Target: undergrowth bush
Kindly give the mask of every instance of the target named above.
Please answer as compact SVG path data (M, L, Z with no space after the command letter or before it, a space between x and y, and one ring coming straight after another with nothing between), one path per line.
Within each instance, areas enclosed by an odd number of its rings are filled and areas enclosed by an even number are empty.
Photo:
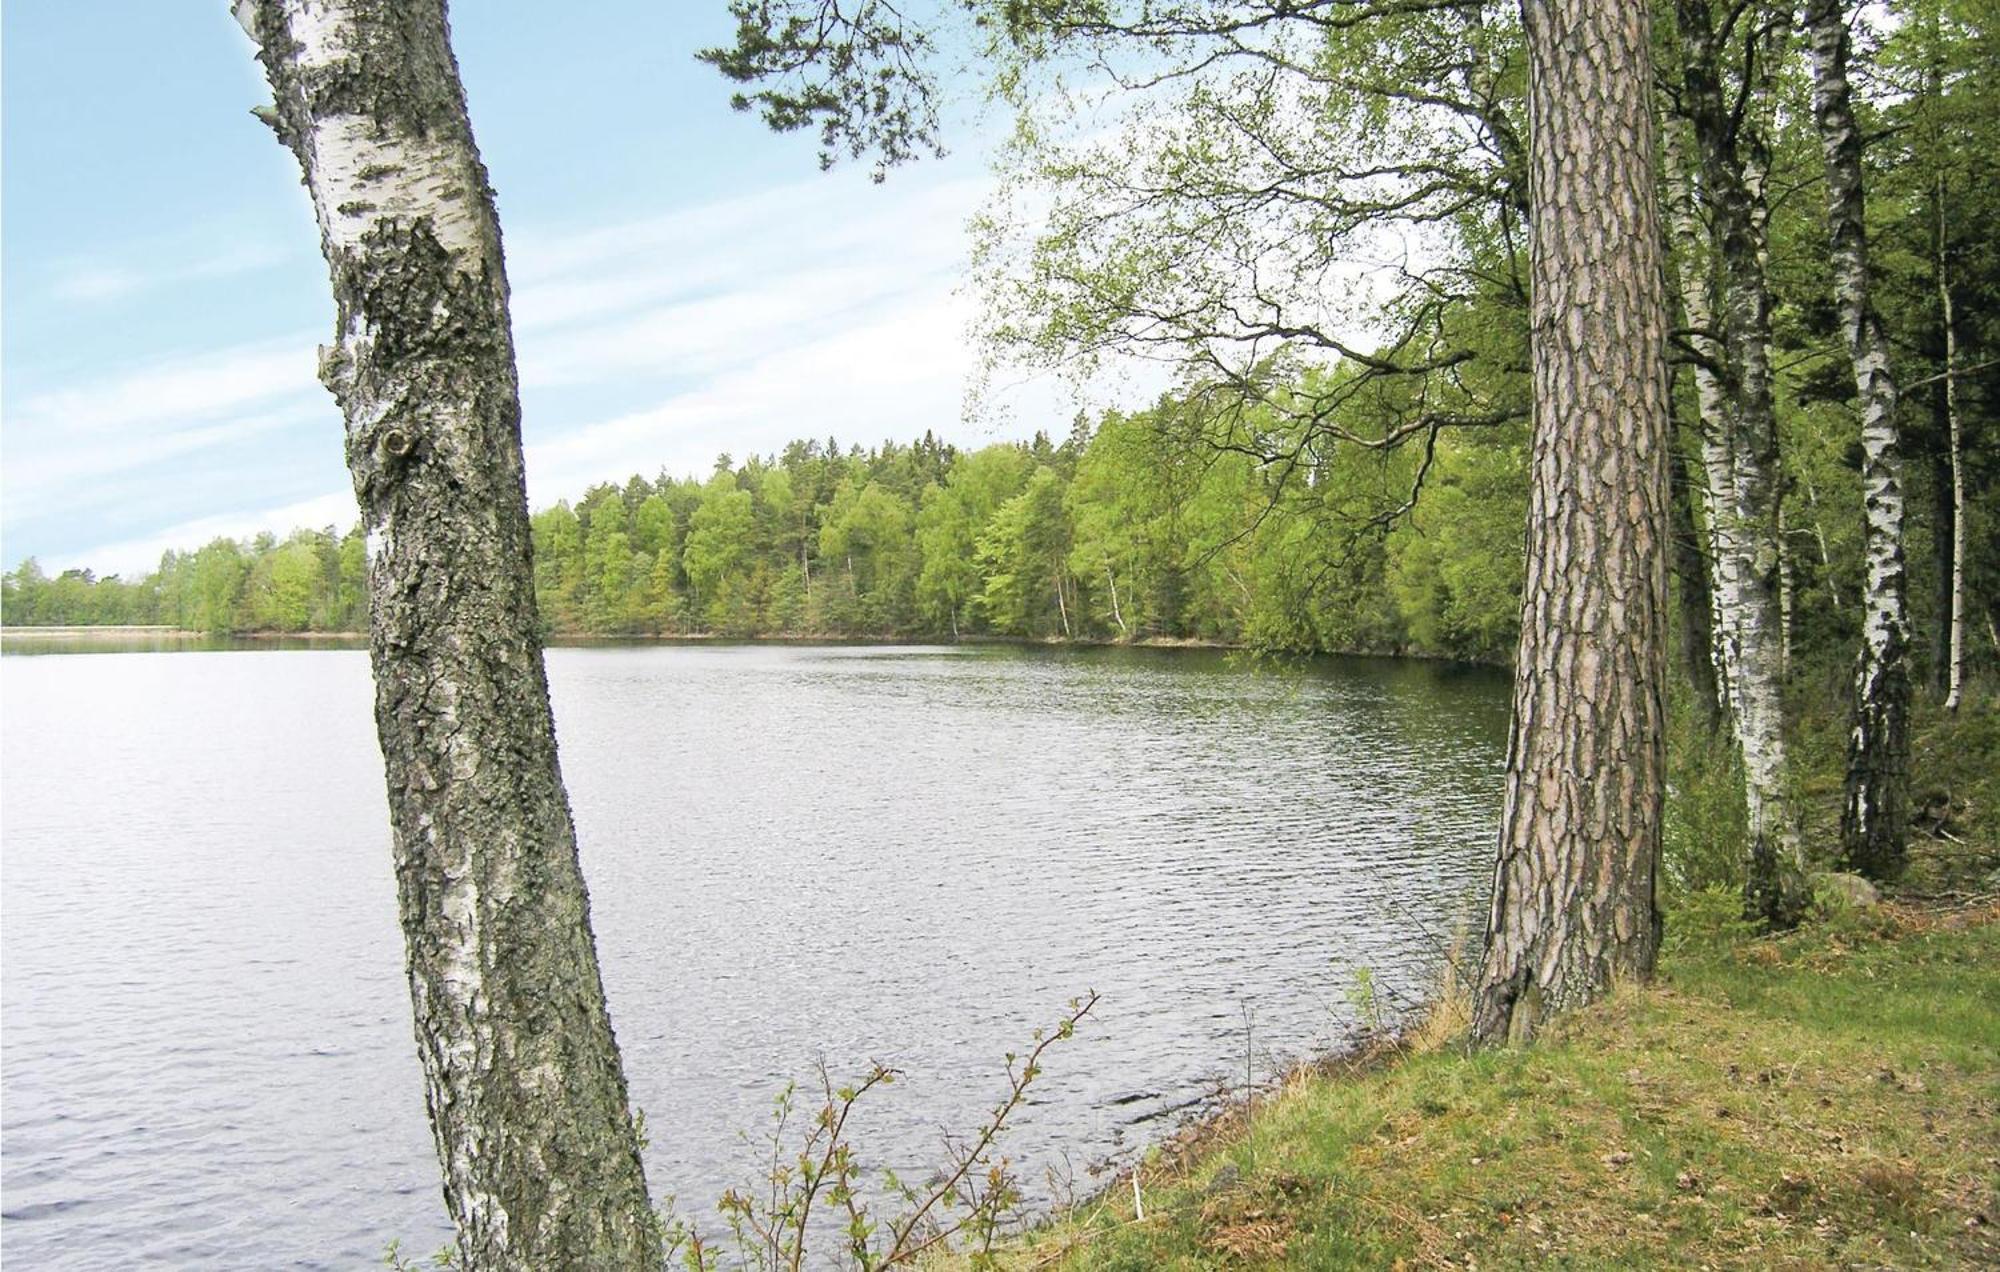
M1726 729L1710 728L1685 701L1675 703L1669 723L1667 792L1665 810L1662 879L1663 900L1671 908L1677 908L1684 897L1710 889L1740 890L1743 884L1748 831L1740 753Z
M1066 1015L1054 1028L1035 1031L1027 1056L1007 1055L1008 1091L971 1136L946 1140L947 1160L924 1184L914 1186L886 1169L876 1191L864 1180L848 1125L854 1109L870 1092L894 1082L897 1072L879 1063L857 1082L838 1086L822 1066L811 1117L800 1126L797 1086L789 1087L776 1100L767 1169L754 1187L728 1190L717 1204L726 1234L709 1232L665 1206L662 1217L666 1261L692 1272L797 1272L804 1267L839 1266L865 1272L909 1265L931 1256L955 1252L981 1267L998 1239L1023 1215L1022 1192L1006 1158L998 1154L998 1140L1041 1072L1042 1055L1051 1045L1068 1039L1097 1002L1096 993L1072 1001ZM891 1209L882 1210L871 1197L883 1198Z

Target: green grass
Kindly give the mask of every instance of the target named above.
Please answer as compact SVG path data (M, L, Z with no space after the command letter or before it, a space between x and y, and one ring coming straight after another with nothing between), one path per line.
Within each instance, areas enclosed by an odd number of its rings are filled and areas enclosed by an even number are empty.
M1135 1221L1128 1182L1001 1254L998 1266L1088 1269L1528 1267L1619 1268L1950 1267L2000 1264L2000 906L1934 912L1894 906L1833 918L1779 939L1751 939L1730 922L1734 897L1698 897L1678 916L1658 981L1568 1019L1529 1050L1395 1055L1355 1069L1302 1076L1248 1114L1153 1155L1142 1170L1147 1219Z

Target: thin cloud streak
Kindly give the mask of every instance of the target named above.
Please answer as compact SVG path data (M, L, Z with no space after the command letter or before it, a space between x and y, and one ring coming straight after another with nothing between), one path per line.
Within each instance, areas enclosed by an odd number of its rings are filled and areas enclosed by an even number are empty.
M736 459L773 452L795 438L836 436L844 443L874 444L888 437L914 438L927 430L950 433L958 418L964 375L963 310L945 298L842 330L811 343L775 349L696 390L677 394L650 407L530 444L527 457L531 499L538 508L577 495L590 483L664 471L675 476L705 474L718 454L726 451Z
M71 305L98 305L127 300L145 293L192 282L252 273L276 266L287 259L286 253L267 245L240 246L201 259L163 267L138 268L102 260L72 262L59 270L47 289L52 298Z
M314 346L303 338L259 343L143 367L86 388L60 389L27 398L8 420L9 441L29 439L38 443L54 438L93 446L180 419L211 419L216 415L317 387Z
M301 404L294 407L122 440L117 446L47 450L20 457L9 456L7 475L9 514L24 520L42 516L62 506L77 487L100 488L105 478L150 467L210 448L241 445L249 439L302 423L323 412Z
M706 474L716 454L770 453L795 437L837 435L843 442L912 439L929 430L958 436L964 387L975 368L967 304L951 294L966 264L965 224L991 190L987 179L960 178L886 195L859 180L798 183L640 221L555 234L509 233L509 261L523 386L536 399L527 422L529 491L537 508L630 473ZM7 425L9 521L26 519L13 505L23 476L34 479L33 506L92 508L91 479L157 464L163 481L194 491L222 464L217 451L235 439L318 413L337 429L338 415L316 379L313 336L301 335L139 368L99 383L39 394L18 405ZM248 506L184 516L161 529L72 553L45 553L44 564L87 564L102 571L150 569L165 548L194 548L214 537L353 521L352 497L343 494L272 507ZM296 487L302 469L327 464L324 489L341 485L335 447L267 483Z
M334 527L344 532L360 519L352 491L339 491L277 506L237 510L187 520L143 536L105 544L42 563L51 574L67 568L89 567L103 576L118 574L131 579L155 570L164 551L194 551L219 537L245 541L266 530L283 536L295 529Z

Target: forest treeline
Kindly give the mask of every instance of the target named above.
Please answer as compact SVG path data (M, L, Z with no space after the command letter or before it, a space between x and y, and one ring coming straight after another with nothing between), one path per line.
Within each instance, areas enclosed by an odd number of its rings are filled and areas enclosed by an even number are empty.
M542 618L553 635L677 635L1215 641L1274 651L1398 653L1503 662L1515 646L1526 500L1526 421L1441 432L1430 451L1336 446L1292 466L1215 443L1202 395L1180 392L1139 413L1108 413L1064 438L960 448L934 438L867 448L811 439L738 463L723 455L709 476L608 481L533 515L536 589ZM75 568L50 578L30 559L6 575L0 597L7 625L163 624L207 633L365 630L367 550L362 533L327 527L166 552L157 571L132 581ZM1804 500L1789 537L1793 645L1835 658L1856 639L1863 577L1857 471L1840 457L1838 435L1793 450ZM1913 597L1922 631L1942 622L1940 572L1917 570ZM1934 554L1927 499L1915 499L1913 524L1920 553ZM1415 506L1404 510L1419 469L1426 469Z
M1046 436L964 450L931 437L867 449L808 439L738 464L722 456L708 478L661 476L603 483L533 515L536 589L543 620L555 635L697 635L1214 641L1283 650L1367 650L1501 661L1513 647L1525 499L1525 425L1440 439L1421 509L1373 528L1339 514L1408 483L1417 455L1353 450L1308 471L1282 469L1202 441L1198 401L1174 394L1146 412L1107 414L1055 444ZM134 581L75 569L47 578L31 559L5 576L5 621L10 625L158 623L207 632L357 630L366 626L366 540L327 528L168 552L157 571Z

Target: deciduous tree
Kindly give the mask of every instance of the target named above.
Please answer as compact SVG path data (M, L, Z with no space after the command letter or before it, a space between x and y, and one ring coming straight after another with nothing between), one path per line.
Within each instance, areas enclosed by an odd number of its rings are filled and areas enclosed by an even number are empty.
M416 1032L446 1200L466 1263L479 1269L654 1268L659 1240L597 964L572 821L559 770L534 598L520 436L520 409L499 230L487 177L474 144L441 0L237 0L235 14L256 45L274 97L260 112L299 161L315 210L338 317L320 372L345 414L347 459L364 522L377 544L370 579L370 647Z

